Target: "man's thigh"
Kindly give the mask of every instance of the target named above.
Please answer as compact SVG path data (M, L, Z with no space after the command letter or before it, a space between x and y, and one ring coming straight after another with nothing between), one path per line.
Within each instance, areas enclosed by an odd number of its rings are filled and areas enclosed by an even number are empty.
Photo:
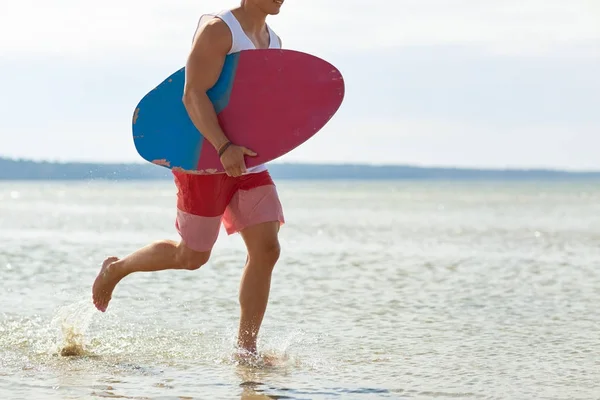
M236 191L226 209L224 213L223 222L225 228L228 234L244 231L251 227L269 222L273 222L277 227L285 223L283 210L276 187L270 180L266 181L264 176L248 177L262 183L255 187L248 182Z
M175 224L183 243L191 250L195 252L207 252L211 250L218 237L221 221L226 208L235 192L235 182L224 174L210 175L193 175L174 171L175 183L178 189L177 198L177 215Z

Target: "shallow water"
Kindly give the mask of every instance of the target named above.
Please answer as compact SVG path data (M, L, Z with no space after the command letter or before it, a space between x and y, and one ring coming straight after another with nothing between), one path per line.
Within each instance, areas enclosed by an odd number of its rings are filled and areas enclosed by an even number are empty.
M406 399L600 399L600 183L290 182L278 183L287 221L281 232L282 256L274 275L270 302L260 338L259 348L279 360L275 367L239 366L232 359L238 315L237 290L245 255L240 237L221 234L210 263L199 270L132 275L118 286L106 315L95 311L90 300L90 288L102 260L108 255L122 256L151 241L163 238L178 239L174 227L174 186L169 182L80 182L76 183L0 182L0 276L4 290L0 306L0 399L88 399L111 398L138 399L364 399L383 398ZM69 346L76 356L62 356L60 351Z

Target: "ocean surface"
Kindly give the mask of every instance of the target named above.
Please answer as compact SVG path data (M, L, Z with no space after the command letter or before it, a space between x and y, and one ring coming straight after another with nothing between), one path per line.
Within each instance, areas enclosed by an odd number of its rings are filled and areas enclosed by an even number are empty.
M259 349L277 360L276 366L239 366L233 357L239 312L237 294L245 254L241 237L221 234L209 263L197 271L156 272L129 276L117 287L107 313L96 312L91 302L91 286L103 259L110 255L123 256L156 239L179 239L174 228L175 188L171 182L0 182L0 399L446 399L600 399L600 182L306 182L280 181L278 185L288 223L281 230L282 255L273 277L271 298L259 340Z

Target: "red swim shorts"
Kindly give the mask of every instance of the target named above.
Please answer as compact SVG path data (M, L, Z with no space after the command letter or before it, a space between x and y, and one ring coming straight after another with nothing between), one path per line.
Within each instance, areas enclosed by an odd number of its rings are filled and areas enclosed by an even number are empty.
M225 174L197 175L173 171L175 183L178 190L177 197L177 215L175 224L178 232L186 246L195 251L202 252L211 250L218 237L221 221L229 235L240 231L247 227L266 222L279 221L282 225L284 221L282 208L275 185L268 171L246 174L239 177L230 177Z

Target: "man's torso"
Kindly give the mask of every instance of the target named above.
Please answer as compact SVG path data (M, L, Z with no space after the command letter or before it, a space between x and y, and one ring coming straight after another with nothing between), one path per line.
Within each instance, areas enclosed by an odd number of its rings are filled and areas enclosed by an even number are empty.
M211 13L200 16L196 32L198 32L200 27L205 23L214 18L218 18L225 22L231 31L232 39L232 46L227 55L245 50L252 50L257 49L256 45L244 31L240 23L231 10L224 10L218 13ZM267 24L268 36L268 48L278 49L282 47L278 37L272 29ZM253 173L257 173L268 170L266 164L261 164L247 169L247 174ZM254 39L258 41L260 39Z

